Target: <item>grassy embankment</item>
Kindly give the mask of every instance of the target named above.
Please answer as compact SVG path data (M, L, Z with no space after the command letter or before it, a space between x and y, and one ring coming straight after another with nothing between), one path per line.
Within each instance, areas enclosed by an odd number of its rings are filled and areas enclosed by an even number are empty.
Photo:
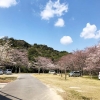
M39 79L48 86L53 89L57 91L59 95L60 94L63 98L65 100L100 100L100 80L96 79L90 79L90 78L85 76L83 77L67 77L67 79L65 82L64 77L65 76L61 77L58 75L43 74L37 75L39 74L34 74L35 77Z
M7 83L13 81L17 79L17 75L0 75L0 83Z

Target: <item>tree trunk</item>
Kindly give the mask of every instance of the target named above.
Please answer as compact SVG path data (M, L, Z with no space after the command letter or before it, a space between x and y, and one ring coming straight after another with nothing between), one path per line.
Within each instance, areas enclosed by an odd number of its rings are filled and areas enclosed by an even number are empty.
M80 70L81 72L80 73L82 78L83 74L83 67L80 66Z
M57 69L57 75L59 73L59 69Z
M57 69L57 74L61 75L60 74L60 70L58 69Z
M62 69L61 71L61 78L62 76Z
M90 71L90 77L92 80L92 71Z
M65 81L67 77L66 69L65 67Z
M19 74L21 71L20 70L20 66L19 69Z
M11 70L13 71L13 66Z
M15 65L15 73L17 73L17 67Z
M15 73L17 73L17 67L15 67Z
M44 75L44 68L42 68L43 73Z
M40 66L38 69L38 74L40 74Z

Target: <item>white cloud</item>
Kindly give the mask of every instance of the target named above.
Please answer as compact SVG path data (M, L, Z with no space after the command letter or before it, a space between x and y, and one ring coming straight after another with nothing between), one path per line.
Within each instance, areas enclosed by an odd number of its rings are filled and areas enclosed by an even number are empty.
M3 8L10 8L8 7L13 6L17 4L17 1L15 0L0 0L0 7Z
M73 41L71 37L69 36L64 36L60 39L60 43L64 45L67 45L72 43Z
M55 26L59 27L63 27L64 25L64 20L61 18L59 18L57 22L56 21Z
M89 23L88 22L85 28L83 28L83 30L80 35L80 37L82 37L86 39L92 38L96 39L100 38L100 29L98 32L97 29L96 25L92 25Z
M61 16L65 13L63 12L68 12L68 5L64 3L62 3L61 5L60 0L58 0L55 2L54 2L50 0L49 1L46 5L43 11L42 10L40 16L43 18L41 19L48 20L53 17L56 16Z

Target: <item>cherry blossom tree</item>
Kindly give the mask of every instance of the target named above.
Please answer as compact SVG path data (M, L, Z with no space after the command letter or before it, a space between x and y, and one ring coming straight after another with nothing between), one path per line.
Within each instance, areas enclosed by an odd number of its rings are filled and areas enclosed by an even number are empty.
M10 46L12 45L8 43L10 43L11 42L7 39L5 40L4 38L1 43L0 41L0 64L3 65L10 65L12 63L10 63L8 55L10 50L11 50Z
M36 60L35 66L36 65L38 69L38 73L40 74L40 69L44 70L43 71L43 74L45 69L49 69L51 67L50 64L52 63L51 59L44 57L38 56L40 57L38 57L34 60Z
M95 46L86 48L87 54L88 54L87 58L85 62L86 66L85 71L86 69L89 73L92 79L92 73L94 72L98 72L98 69L100 69L100 46L98 45L99 46Z
M52 61L47 64L47 69L52 70L52 69L55 70L56 69L55 65Z
M62 78L62 73L64 69L63 64L63 60L61 59L59 59L57 63L58 63L57 66L60 71L60 72Z
M12 49L8 51L8 53L7 57L10 63L14 66L15 66L16 70L17 73L17 68L19 68L19 72L20 72L20 68L21 66L28 67L29 62L28 59L27 51L24 49Z
M87 52L86 54L85 50L78 50L73 52L74 60L75 63L74 64L75 69L81 71L81 77L83 74L83 69L85 66L85 61L87 57Z
M65 74L65 79L66 81L67 73L68 68L69 70L70 60L70 56L71 58L70 54L68 54L60 58L58 62L61 67L60 66L61 72L61 78L62 76L62 70L64 70Z

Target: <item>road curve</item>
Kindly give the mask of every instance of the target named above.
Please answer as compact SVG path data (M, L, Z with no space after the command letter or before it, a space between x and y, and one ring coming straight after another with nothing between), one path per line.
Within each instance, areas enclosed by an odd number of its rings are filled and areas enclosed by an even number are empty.
M0 100L61 100L63 99L59 96L53 91L52 91L40 81L29 74L20 74L18 79L6 85L0 92Z

